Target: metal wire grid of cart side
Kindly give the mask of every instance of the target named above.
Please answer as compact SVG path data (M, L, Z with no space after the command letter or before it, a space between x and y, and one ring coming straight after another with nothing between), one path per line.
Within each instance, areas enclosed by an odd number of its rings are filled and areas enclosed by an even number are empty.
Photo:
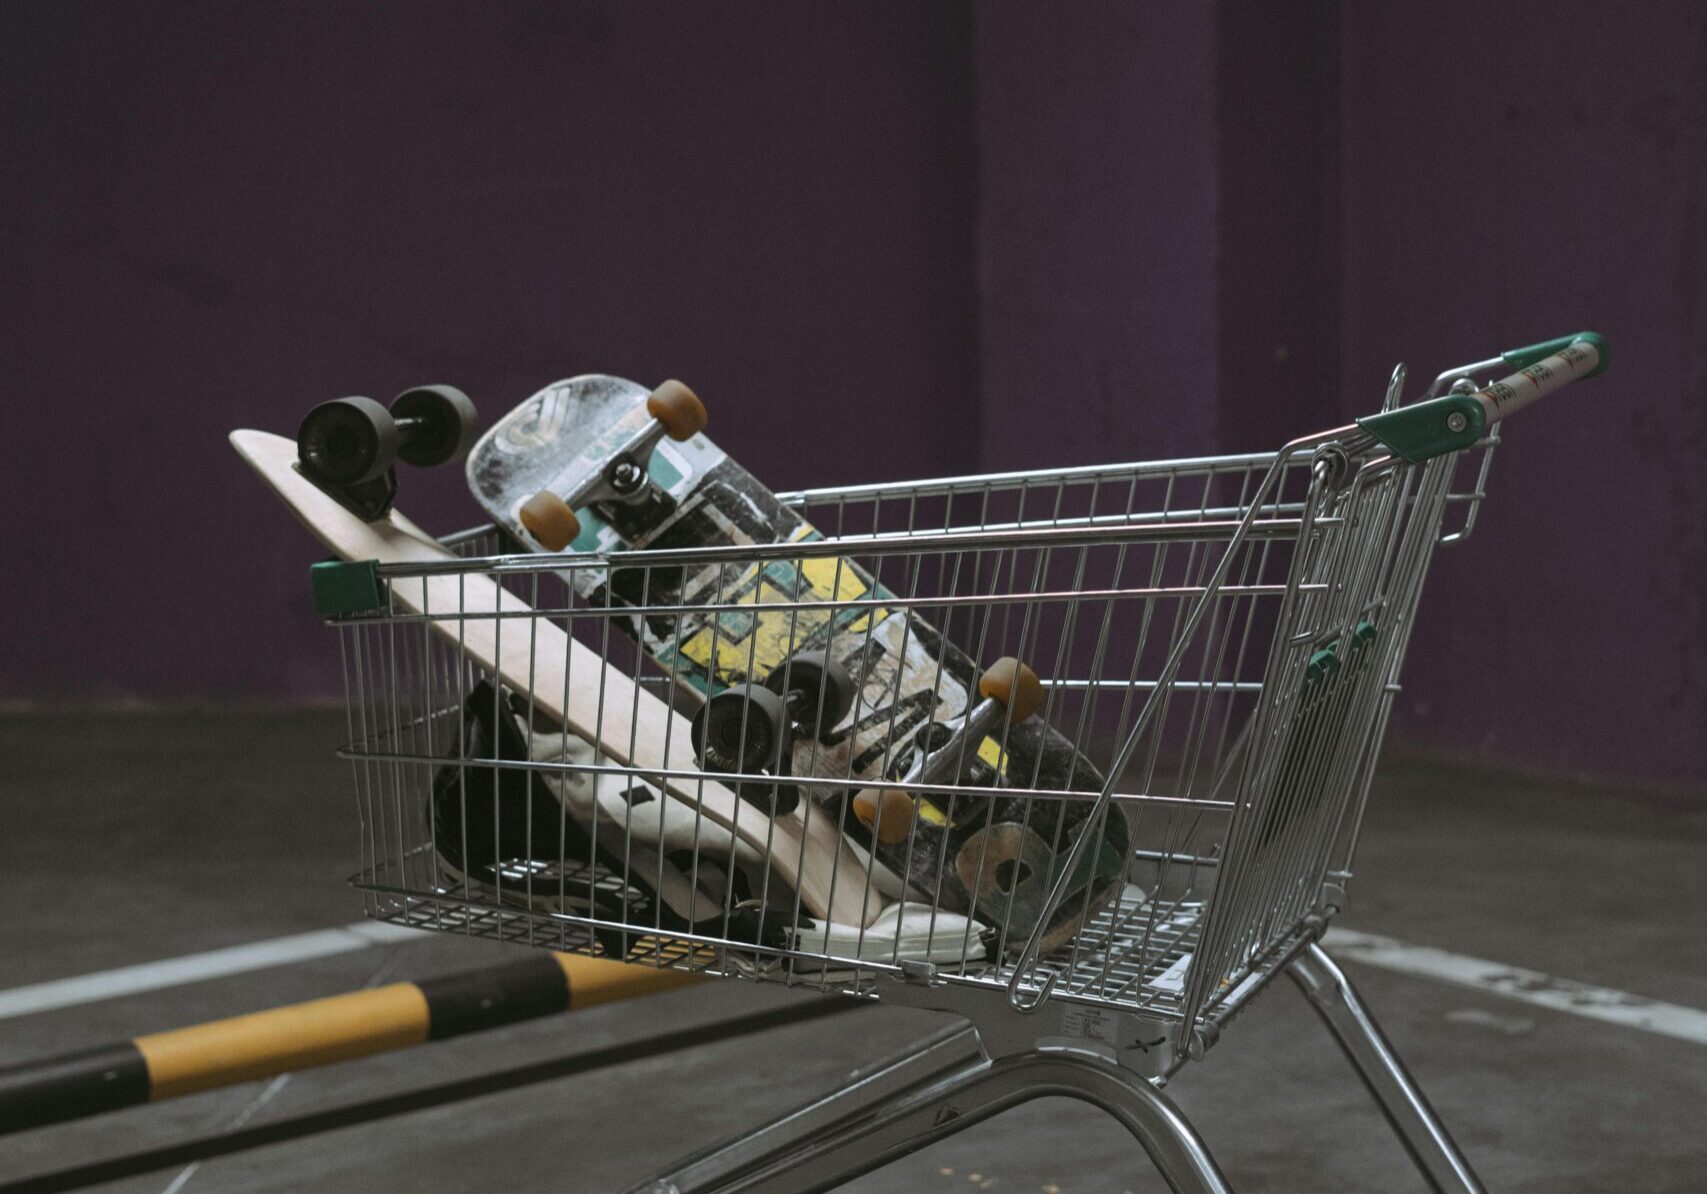
M1201 1049L1243 1000L1319 930L1349 872L1361 816L1422 582L1449 504L1460 504L1458 538L1474 519L1492 443L1412 466L1346 428L1290 444L1286 452L821 490L785 495L826 537L792 544L571 558L502 554L490 528L446 540L465 560L436 569L493 576L532 610L502 619L500 634L530 635L535 619L556 622L638 685L689 711L695 695L634 645L633 618L664 619L679 655L684 624L735 628L719 649L757 651L735 635L756 610L789 618L784 655L825 619L905 608L979 662L1010 654L1032 663L1047 686L1041 717L1108 776L1108 809L1130 827L1129 883L1114 901L1081 912L1073 939L1034 961L1024 931L987 904L971 914L995 934L962 929L923 946L937 981L1121 1009L1180 1024ZM523 846L479 881L445 864L432 809L433 782L450 768L462 791L462 826L500 815L490 777L513 771L562 784L581 778L657 793L661 773L609 760L463 758L470 695L485 676L426 622L458 620L462 610L391 611L341 620L352 760L361 817L361 873L370 915L400 923L667 965L872 993L874 976L918 965L916 942L858 932L851 947L807 932L767 945L731 933L742 907L731 862L693 844L667 860L688 882L686 923L664 918L665 848L639 831L652 805L630 799L626 824L603 826L604 850L569 850L570 815L561 809L557 838L530 825ZM831 603L778 597L668 606L590 601L575 573L621 567L645 595L665 570L713 570L723 581L767 568L798 576L811 560L837 572ZM763 857L756 900L789 923L806 912ZM842 824L853 791L901 787L898 781L849 776L830 799L801 811ZM1100 793L1041 789L1008 775L1009 797L1094 806ZM702 776L687 740L669 746L669 774L691 784ZM946 799L988 796L988 788L911 784L906 790ZM836 644L869 646L873 615ZM488 776L487 797L470 796L469 774ZM426 567L396 565L381 575L421 574ZM1451 493L1454 472L1475 483Z

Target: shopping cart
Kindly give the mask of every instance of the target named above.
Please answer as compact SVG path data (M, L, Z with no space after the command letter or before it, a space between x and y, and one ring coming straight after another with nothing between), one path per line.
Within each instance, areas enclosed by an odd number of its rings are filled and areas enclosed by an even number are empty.
M1343 897L1420 590L1436 545L1464 541L1474 527L1501 419L1539 396L1607 367L1605 342L1586 332L1444 372L1417 403L1400 406L1405 367L1396 368L1380 413L1265 453L818 490L784 495L824 536L786 544L564 556L513 554L493 527L446 539L460 559L378 567L387 594L379 608L339 615L362 845L361 888L371 916L396 923L948 1011L966 1020L778 1121L683 1161L644 1190L823 1190L1034 1096L1067 1095L1105 1108L1133 1133L1175 1190L1225 1189L1209 1150L1162 1090L1282 971L1296 980L1350 1057L1424 1175L1438 1189L1479 1189L1476 1177L1347 980L1317 943ZM892 758L819 784L697 750L688 724L708 694L638 645L662 634L680 660L690 627L759 676L756 639L787 661L812 647L849 661L869 657L879 619L902 611L905 632L930 637L939 671L949 642L975 661L1017 657L1043 678L1038 724L1060 733L1092 768L1053 786L1004 763L1021 728L1003 718L983 747L954 730L979 712L970 704L933 739L889 721ZM827 879L845 898L805 897L808 842L847 851ZM996 808L1008 819L1004 865L950 865L970 833L989 851ZM503 602L431 604L428 579L504 589ZM889 842L852 806L875 799L905 806ZM565 733L563 708L596 706L597 742ZM807 595L800 577L828 569L860 581ZM724 581L760 572L778 581L763 598ZM683 578L711 575L720 600L696 601ZM777 794L787 782L808 794L785 813Z

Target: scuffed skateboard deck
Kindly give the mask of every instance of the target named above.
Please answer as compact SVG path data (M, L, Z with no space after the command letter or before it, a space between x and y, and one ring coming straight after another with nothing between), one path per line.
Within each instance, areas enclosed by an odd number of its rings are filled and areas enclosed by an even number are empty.
M849 558L803 558L763 562L575 570L566 574L582 597L595 606L649 610L614 619L681 685L704 697L731 685L762 680L795 652L826 649L849 671L859 695L845 718L819 739L796 738L791 763L802 795L830 802L865 780L901 777L914 754L919 729L962 716L975 694L979 667L923 618L878 603L894 595ZM990 797L921 802L918 832L910 846L878 843L855 817L844 816L845 828L888 867L944 907L1010 925L1022 941L1055 873L1050 867L1080 832L1088 802L1002 797L998 785L1057 791L1098 791L1104 779L1065 737L1035 718L978 744L965 785L996 789ZM653 452L647 496L633 503L605 502L577 511L581 530L567 551L617 557L626 550L766 545L817 540L819 532L711 441L700 433L680 442L663 440ZM497 524L532 550L545 551L522 526L520 507L542 489L566 496L584 479L603 470L623 444L649 423L645 387L619 378L587 374L548 386L493 425L467 457L470 489ZM1089 855L1095 907L1121 886L1128 836L1123 818L1108 819L1104 849ZM1001 871L1024 876L1019 883L993 889L989 877L1008 859L1025 865ZM1062 910L1075 924L1086 903L1078 898Z

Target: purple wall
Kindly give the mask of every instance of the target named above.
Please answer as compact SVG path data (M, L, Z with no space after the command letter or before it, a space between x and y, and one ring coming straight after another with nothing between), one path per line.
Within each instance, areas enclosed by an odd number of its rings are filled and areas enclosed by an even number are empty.
M1342 412L1373 403L1400 356L1422 376L1482 354L1588 326L1604 332L1616 357L1612 373L1514 418L1495 462L1484 520L1471 541L1437 560L1411 654L1397 728L1415 739L1470 746L1489 757L1565 769L1694 783L1707 777L1707 307L1707 10L1697 4L1526 3L1444 5L1462 19L1442 20L1442 6L1345 5L1342 62L1343 230Z
M14 580L0 697L316 695L337 689L335 653L308 608L303 569L316 550L244 472L222 437L238 424L288 430L313 401L443 379L466 387L490 413L573 371L686 377L714 404L715 434L779 486L1267 447L1372 408L1398 356L1421 374L1510 345L1590 325L1613 340L1616 372L1514 423L1476 539L1436 564L1394 733L1516 763L1698 783L1707 770L1707 529L1702 200L1707 193L1707 34L1697 6L1437 5L1037 5L989 3L836 6L619 4L174 6L141 13L101 4L0 5L0 349L12 434L2 566ZM458 476L408 476L406 508L437 529L473 520Z
M976 407L969 35L964 9L901 2L795 11L777 6L622 5L0 5L0 211L4 212L0 353L8 379L8 640L0 693L16 698L200 693L311 694L338 690L337 657L308 607L304 570L316 550L224 443L236 425L290 431L313 402L354 391L387 400L409 384L448 380L496 414L551 380L580 371L690 380L715 407L715 431L783 486L974 469ZM436 530L477 521L458 472L407 476L406 509Z
M1510 763L1700 786L1707 770L1707 474L1707 314L1700 286L1707 269L1707 17L1699 6L1482 5L1458 0L1423 7L1222 1L1214 6L1077 5L1047 12L1017 3L980 4L975 12L980 221L980 350L984 464L999 467L1265 448L1373 410L1400 355L1414 366L1413 396L1437 370L1568 331L1596 327L1614 344L1616 372L1529 413L1509 429L1476 537L1436 561L1393 726L1394 736Z
M1150 7L1110 1L1051 7L1001 0L976 7L982 461L986 468L1003 469L1167 457L1212 451L1216 437L1215 285L1214 10L1209 5Z
M1268 0L1222 0L1217 43L1216 169L1217 173L1216 316L1221 442L1238 449L1275 448L1304 433L1329 426L1331 399L1326 394L1336 370L1340 328L1339 36L1336 4L1278 5Z

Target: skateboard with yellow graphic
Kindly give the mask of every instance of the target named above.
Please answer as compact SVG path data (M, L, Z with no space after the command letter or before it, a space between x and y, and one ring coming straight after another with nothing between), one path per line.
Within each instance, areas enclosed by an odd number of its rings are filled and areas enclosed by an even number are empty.
M1080 833L1087 802L1004 795L1004 789L1098 791L1104 779L1071 743L1036 715L1043 689L1029 668L1008 659L981 669L923 617L880 604L894 594L846 556L765 557L624 568L619 559L627 551L807 543L822 536L706 436L707 409L687 386L672 380L654 390L608 375L583 375L547 386L492 426L467 456L471 492L494 520L529 551L605 556L610 566L564 570L581 599L602 609L702 706L693 723L694 747L707 768L766 780L737 785L740 794L778 814L809 798L841 814L849 836L882 863L897 890L991 924L1015 951L1036 921L1056 870ZM1117 812L1084 865L1078 897L1066 900L1046 932L1045 946L1071 935L1081 914L1110 898L1124 882L1127 831ZM990 794L946 796L864 788L873 779L986 790Z

